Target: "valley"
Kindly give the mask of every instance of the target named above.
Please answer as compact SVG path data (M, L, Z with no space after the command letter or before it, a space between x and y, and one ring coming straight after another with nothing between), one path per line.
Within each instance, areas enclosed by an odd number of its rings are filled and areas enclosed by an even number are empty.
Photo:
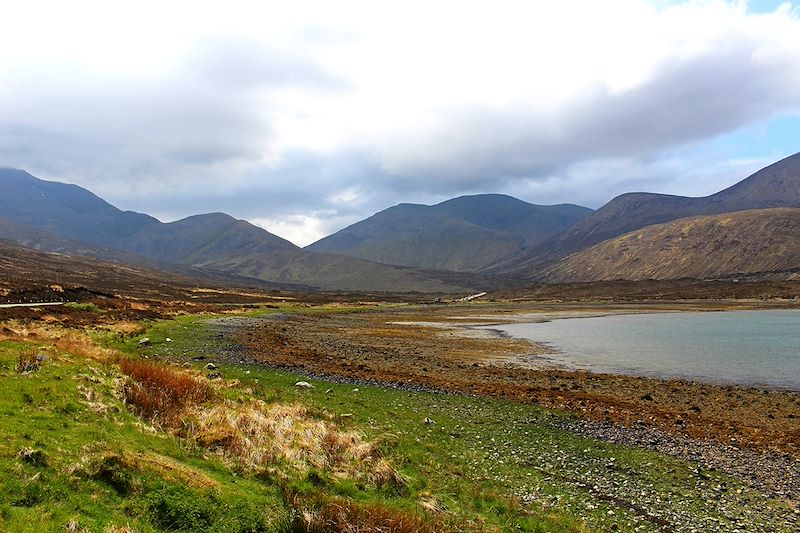
M82 188L38 179L22 171L0 170L0 301L0 405L4 419L0 431L0 528L12 531L234 531L239 532L398 531L792 531L800 524L800 393L790 388L693 380L600 371L602 364L571 367L545 342L502 334L500 326L533 320L569 319L580 328L586 317L764 310L796 313L800 291L796 196L800 181L794 155L706 199L627 194L594 211L574 205L541 206L500 195L464 196L431 206L400 204L302 249L246 221L217 212L165 223L147 215L122 211Z

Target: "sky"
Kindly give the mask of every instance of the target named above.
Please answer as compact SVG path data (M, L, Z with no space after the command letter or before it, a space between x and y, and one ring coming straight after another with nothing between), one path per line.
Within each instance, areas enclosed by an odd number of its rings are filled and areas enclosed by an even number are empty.
M167 222L198 213L222 211L254 223L302 246L399 202L434 203L463 194L506 193L535 204L574 203L596 208L623 192L646 191L696 196L711 194L800 149L800 1L557 1L396 1L168 2L46 1L4 2L0 50L0 166L22 168L39 177L82 185L120 208L149 213Z

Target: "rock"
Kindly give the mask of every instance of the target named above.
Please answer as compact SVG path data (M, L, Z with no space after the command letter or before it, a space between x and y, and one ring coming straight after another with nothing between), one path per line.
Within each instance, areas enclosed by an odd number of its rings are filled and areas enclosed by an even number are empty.
M39 362L44 362L48 360L50 358L46 355L41 353L37 353L39 354L36 354L36 360Z
M315 386L306 381L299 381L295 383L295 387L307 388L309 389L314 387Z
M172 339L168 337L166 339L165 337L165 342L172 342Z
M426 417L423 422L427 425L433 425L435 422L431 419L428 417Z
M653 399L652 395L650 393L646 393L640 397L641 400L648 401L652 401Z
M217 368L217 366L213 363L210 362L204 367L208 370L216 370Z
M138 344L142 346L145 346L150 344L150 339L147 337L146 337L139 340Z
M222 377L221 373L218 371L212 371L214 372L210 372L207 376L208 379L211 380L221 379Z
M203 355L198 355L193 357L193 360L200 361L205 360L205 356Z
M48 460L46 454L42 450L30 448L24 448L18 453L17 457L25 463L35 466L48 466Z
M333 389L329 388L324 392L327 394L333 394Z
M352 388L352 392L359 392L359 389L358 388L354 388L353 390Z

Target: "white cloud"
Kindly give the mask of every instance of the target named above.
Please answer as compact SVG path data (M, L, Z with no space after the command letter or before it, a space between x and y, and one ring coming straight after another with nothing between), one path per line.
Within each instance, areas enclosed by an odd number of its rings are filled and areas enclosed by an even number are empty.
M312 243L331 233L334 226L341 224L339 220L332 221L317 213L310 215L289 215L276 219L256 218L248 220L249 222L302 247Z
M396 202L483 191L520 191L533 200L580 201L596 205L623 187L656 189L682 186L671 172L690 167L689 159L671 163L680 149L800 108L800 14L790 3L765 14L754 14L744 2L707 1L670 3L643 0L536 2L519 1L293 2L141 2L125 5L100 1L31 1L5 5L0 44L0 164L26 168L36 174L84 184L128 208L159 211L167 218L219 208L262 223L301 244L345 222ZM690 163L711 164L709 159L693 158Z

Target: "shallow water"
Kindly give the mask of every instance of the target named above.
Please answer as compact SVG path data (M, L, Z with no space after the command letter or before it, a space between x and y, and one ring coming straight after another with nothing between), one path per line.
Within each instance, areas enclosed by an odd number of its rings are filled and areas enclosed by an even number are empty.
M517 323L490 327L512 336L546 344L558 351L551 358L554 362L574 368L603 372L686 378L717 383L754 384L800 390L800 310L763 311L743 311L639 314L560 319L539 323Z

